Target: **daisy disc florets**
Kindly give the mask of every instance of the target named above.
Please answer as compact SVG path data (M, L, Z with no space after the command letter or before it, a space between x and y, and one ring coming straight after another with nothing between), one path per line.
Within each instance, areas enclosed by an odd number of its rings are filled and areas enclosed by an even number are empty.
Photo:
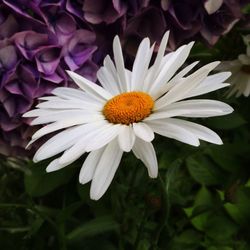
M104 64L97 73L97 77L102 87L73 72L68 71L69 75L79 87L79 89L60 87L52 91L53 96L40 98L45 102L38 103L37 109L25 113L24 117L38 117L33 120L32 125L43 124L48 124L40 129L33 135L31 143L50 133L63 129L46 142L39 148L34 157L35 162L40 161L58 155L47 167L47 172L56 171L70 164L82 156L85 152L89 153L80 170L79 181L83 184L91 181L90 198L97 200L105 193L113 178L121 160L123 152L133 151L134 155L143 162L147 169L150 177L156 178L158 173L158 166L155 151L151 142L154 138L155 133L195 146L199 146L201 140L217 144L222 144L220 137L213 131L201 125L174 117L208 117L225 115L230 113L234 110L228 105L219 101L204 99L189 99L192 97L197 96L228 86L224 81L230 76L230 72L223 72L207 76L220 62L214 62L206 65L188 75L197 63L195 62L182 68L179 72L175 74L183 65L191 50L193 43L182 46L174 52L164 55L168 39L169 33L167 32L161 41L156 58L153 64L149 67L154 48L148 38L143 39L138 49L133 66L132 71L125 68L120 42L116 35L113 43L114 63L108 55L104 60Z

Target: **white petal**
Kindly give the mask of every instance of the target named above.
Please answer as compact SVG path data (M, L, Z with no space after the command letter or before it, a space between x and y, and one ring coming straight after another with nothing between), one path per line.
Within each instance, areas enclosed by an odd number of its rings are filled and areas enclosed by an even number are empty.
M93 103L93 102L98 104L99 102L99 97L98 99L93 96L94 95L89 95L89 94L85 92L80 89L76 89L67 87L57 87L59 88L55 88L51 93L57 96L58 97L69 100L76 100L85 101Z
M130 70L126 69L125 69L127 81L130 83L131 83L132 72ZM131 89L131 91L132 91L132 90Z
M121 46L120 41L118 36L115 36L113 43L113 48L114 58L118 75L119 77L120 87L123 93L129 91L129 86L128 82L126 78L126 74L125 70L124 63Z
M95 123L87 124L84 127L84 136L81 136L77 142L70 148L64 152L64 154L60 157L59 162L62 164L64 164L68 162L73 162L71 161L76 160L81 157L82 154L86 152L86 147L91 139L97 134L98 134L112 125L108 124L104 119L104 121Z
M97 150L90 152L86 159L85 160L80 171L79 178L79 182L82 184L84 184L92 180L96 167L97 166L104 151L105 147L104 147Z
M156 58L154 63L152 67L152 71L149 78L148 77L148 82L152 84L152 81L153 83L157 74L161 63L165 52L169 36L169 31L167 31L164 35L161 41Z
M104 66L109 72L116 81L118 81L117 72L114 64L109 55L107 55L104 59Z
M176 75L167 83L160 87L156 86L154 97L154 99L157 99L168 91L176 84L182 80L183 80L182 77L184 76L191 70L200 62L197 61L189 65L183 69Z
M210 15L216 12L221 6L223 4L223 0L206 0L204 4L204 6L208 14Z
M84 152L88 152L94 150L96 150L106 145L118 135L120 127L119 125L112 125L107 123L105 124L99 124L98 126L94 127L89 127L89 133L85 133L87 134L81 138L80 139L76 144L66 151L64 153L61 157L60 159L60 163L64 164L64 163L74 160L78 159L83 153Z
M98 112L78 110L71 110L69 111L68 110L64 111L54 112L54 114L52 114L45 116L41 116L35 119L31 122L31 125L35 125L49 123L63 120L72 119L78 119L78 117L81 117L83 120L85 117L85 123L93 122L96 121L104 119L103 115L102 114Z
M86 117L79 117L76 119L77 118L72 119L64 120L66 121L62 120L58 121L45 126L40 129L33 134L32 139L36 139L40 138L45 135L58 130L69 127L85 123L86 121Z
M118 95L120 92L118 84L119 84L118 81L116 81L105 67L101 67L98 71L97 73L97 77L103 87L113 95Z
M31 110L23 114L23 117L34 117L46 115L52 114L56 111L48 109L47 109L33 109L35 110Z
M51 162L50 163L47 167L46 170L46 172L49 172L47 173L59 170L69 165L70 164L60 164L58 160L60 158L58 158L56 159Z
M248 55L244 54L240 54L238 57L238 60L244 65L249 65L250 63L250 57Z
M76 143L79 138L84 134L85 130L84 127L87 125L83 125L75 127L74 127L61 132L51 138L38 149L33 159L35 162L43 160L53 156L69 148Z
M183 77L195 67L199 62L200 61L197 61L193 62L193 63L189 65L184 68L169 81L169 83L172 83L179 80L179 79Z
M180 100L204 80L210 71L216 67L219 63L220 62L215 62L208 64L199 69L195 72L186 78L184 78L182 82L176 85L171 89L162 97L158 100L157 100L155 104L155 108L156 110L176 101Z
M191 91L186 96L185 94L185 98L188 98L204 94L220 89L226 87L230 85L231 84L226 83L222 83L231 76L231 72L223 72L212 75L208 76L203 82Z
M62 110L71 109L82 109L101 110L101 109L103 106L104 102L100 102L98 103L89 101L88 99L87 101L81 100L66 100L60 99L62 100L57 100L53 99L55 100L51 100L44 102L40 103L36 106L37 108L48 109L64 109Z
M184 45L179 48L169 59L164 66L155 80L151 86L149 93L154 96L155 92L157 92L158 87L159 88L168 82L179 68L179 66L180 68L187 58L194 43L193 42L186 45Z
M88 93L93 95L100 99L108 100L109 99L113 96L104 89L96 84L81 76L76 73L71 71L67 71L67 72L69 75L79 87Z
M58 97L52 96L42 96L44 97L39 97L38 100L47 101L52 101L50 100L57 101L66 100Z
M147 121L166 118L177 116L190 117L207 117L220 116L224 115L229 114L233 111L232 107L225 103L219 101L202 99L193 99L195 100L190 100L182 101L168 105L167 106L155 111L155 112L148 117L143 120Z
M120 163L123 152L120 148L116 139L112 141L106 147L98 164L95 171L91 185L90 194L91 199L98 200L105 193L111 182Z
M133 148L132 150L135 155L135 156L143 162L147 168L149 176L152 178L156 178L158 174L158 165L156 156L154 148L151 142L146 142L138 138L137 137Z
M195 146L199 146L200 144L197 136L185 129L180 126L174 125L170 123L169 125L166 118L165 120L159 120L147 122L148 125L152 128L154 132L159 134L170 138L175 139L184 143L186 143Z
M134 144L135 139L135 135L133 130L130 124L129 126L123 125L125 126L122 126L121 130L118 136L118 140L120 148L124 151L127 152L129 152L132 148Z
M144 79L148 68L153 51L153 49L150 49L150 42L148 38L145 38L140 44L135 58L132 71L131 82L131 91L140 90L142 90L143 86Z
M118 124L114 125L111 125L111 126L92 137L90 141L88 143L85 150L88 152L99 149L99 148L104 146L114 139L119 133L121 130L122 125Z
M166 120L165 120L169 125L170 123L174 125L181 126L181 127L186 129L195 135L200 139L212 143L220 145L223 144L221 138L213 131L206 127L202 126L202 125L187 121L178 119L170 118Z
M133 123L133 128L135 135L145 141L149 142L153 140L154 138L154 134L151 128L146 124L142 122L138 122L140 123Z

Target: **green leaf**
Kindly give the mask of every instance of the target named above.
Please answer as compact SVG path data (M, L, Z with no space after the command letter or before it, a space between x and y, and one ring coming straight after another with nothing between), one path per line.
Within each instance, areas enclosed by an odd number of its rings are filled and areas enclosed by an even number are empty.
M26 239L29 238L30 238L37 233L43 224L44 223L44 219L40 217L37 218L37 219L32 222L31 226L29 231L25 237Z
M191 220L191 222L195 228L201 231L205 231L208 219L211 217L212 213L210 212L207 212L200 214L195 217Z
M209 205L207 206L213 205L213 198L211 192L204 186L202 186L200 190L199 190L195 199L194 206Z
M150 249L150 245L151 245L149 241L146 239L144 239L140 241L136 250L146 250Z
M232 172L236 172L238 171L241 164L238 158L235 154L235 152L231 146L232 145L222 145L218 146L211 146L206 152L219 166L228 171Z
M186 245L197 245L201 239L201 234L194 230L190 229L189 229L185 231L181 233L181 234L174 238L174 241L177 243L181 244L185 246Z
M40 165L41 166L33 166L31 169L31 174L29 175L25 175L24 181L26 192L30 195L34 197L41 196L45 195L50 192L69 181L75 172L73 168L67 167L58 171L57 171L50 173L46 173L44 167Z
M236 204L226 203L225 202L224 207L227 212L231 217L234 221L240 225L244 224L245 223L245 219L239 208Z
M117 230L119 226L117 222L110 216L102 216L89 221L78 227L68 234L67 237L68 241L72 242L77 241L79 241L86 237L94 236L107 232L111 231L115 231Z
M230 220L226 217L222 215L215 215L217 216L212 216L207 220L206 225L206 234L210 237L217 240L223 240L228 239L234 234L235 234L238 228L236 224L235 224Z
M244 7L242 10L243 13L246 14L250 14L250 4L248 4L245 6Z
M246 224L250 221L250 213L249 215L250 207L250 188L243 187L237 191L236 194L236 202L235 204L227 203L224 206L229 215L233 218L234 221L241 225Z
M206 124L210 127L218 129L229 130L237 128L247 123L245 119L239 114L235 112L232 113L232 114L221 117L215 117L206 120Z
M79 201L75 202L64 208L58 213L57 218L57 222L62 222L62 223L72 216L72 214L76 212L83 204L83 202L82 201Z
M190 157L186 160L187 166L191 176L199 183L205 185L214 185L223 183L225 179L223 173L204 157L192 158Z

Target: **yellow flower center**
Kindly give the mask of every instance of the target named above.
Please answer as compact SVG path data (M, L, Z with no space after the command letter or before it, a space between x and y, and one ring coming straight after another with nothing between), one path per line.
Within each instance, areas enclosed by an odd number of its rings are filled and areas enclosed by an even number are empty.
M141 92L127 92L129 93L124 93L116 96L109 100L105 105L103 109L103 113L106 119L110 122L116 124L121 123L119 124L124 124L128 125L132 123L138 122L149 116L152 111L153 105L154 107L154 102L152 98L148 94Z

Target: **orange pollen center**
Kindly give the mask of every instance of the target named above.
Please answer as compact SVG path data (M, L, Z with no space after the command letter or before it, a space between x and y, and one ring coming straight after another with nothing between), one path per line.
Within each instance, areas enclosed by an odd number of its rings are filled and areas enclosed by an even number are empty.
M154 104L153 98L147 94L143 92L127 92L129 93L124 93L116 96L109 100L105 105L103 109L103 113L106 119L110 122L116 124L124 124L128 125L132 123L138 122L149 116L151 114Z

